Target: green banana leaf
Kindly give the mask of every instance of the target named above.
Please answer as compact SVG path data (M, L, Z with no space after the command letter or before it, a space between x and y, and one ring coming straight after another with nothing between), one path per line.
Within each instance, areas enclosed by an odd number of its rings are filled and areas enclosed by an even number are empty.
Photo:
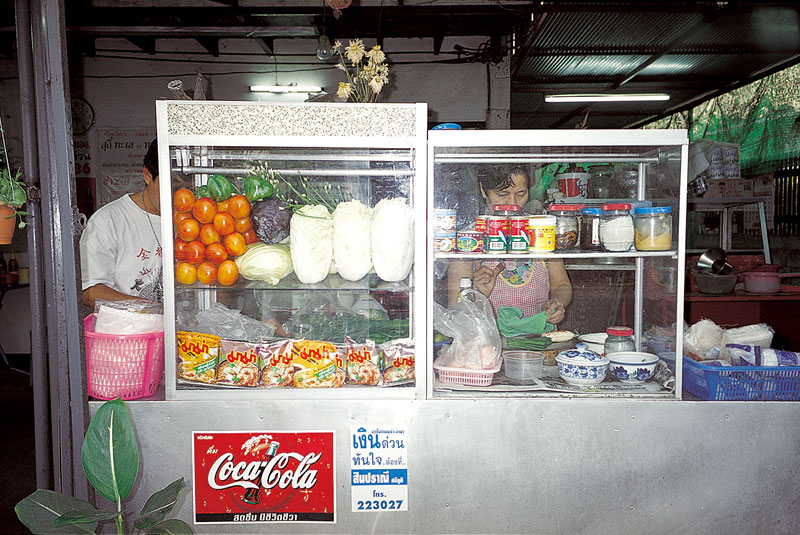
M148 531L147 530L147 535L190 535L194 533L190 526L181 520L177 519L170 519L158 524Z
M117 512L113 512L102 510L95 510L91 512L79 510L73 510L63 514L54 521L54 525L59 526L64 526L74 524L81 524L111 520L123 514L126 511Z
M134 526L137 530L145 531L159 524L174 507L181 492L186 486L185 479L181 478L173 482L163 489L155 493L148 499L143 508L139 518L135 521Z
M132 488L138 473L139 459L137 444L128 410L123 401L119 398L103 404L92 419L87 430L81 452L83 468L88 480L101 495L116 503L127 497Z
M19 502L15 507L16 514L21 522L35 535L76 535L95 534L98 521L76 524L70 524L62 526L55 526L55 521L65 513L79 511L89 515L99 512L90 503L56 492L44 489L38 489Z

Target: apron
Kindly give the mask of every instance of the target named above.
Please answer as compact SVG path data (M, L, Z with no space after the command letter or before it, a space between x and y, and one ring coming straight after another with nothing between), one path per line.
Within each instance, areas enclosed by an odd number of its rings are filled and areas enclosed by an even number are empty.
M522 310L523 317L532 316L542 311L543 305L549 298L549 275L547 267L543 260L520 260L504 259L505 268L496 278L494 287L489 297L495 313L500 306L513 306ZM495 267L499 261L487 260L481 262L481 265L491 268Z

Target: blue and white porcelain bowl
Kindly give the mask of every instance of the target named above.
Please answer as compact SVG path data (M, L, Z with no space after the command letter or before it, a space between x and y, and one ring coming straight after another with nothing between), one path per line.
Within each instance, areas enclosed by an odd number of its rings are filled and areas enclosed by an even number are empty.
M616 352L606 356L610 361L609 366L610 372L621 381L627 383L641 383L652 377L659 359L656 355L644 352Z
M583 343L578 343L574 349L570 349L560 352L556 357L559 374L563 380L572 385L588 387L596 385L603 381L607 374L609 359L590 349Z

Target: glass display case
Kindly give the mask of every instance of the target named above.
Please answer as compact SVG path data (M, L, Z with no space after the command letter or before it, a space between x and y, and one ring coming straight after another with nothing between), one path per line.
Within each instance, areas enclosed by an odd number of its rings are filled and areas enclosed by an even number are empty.
M425 259L423 226L415 230L416 213L424 210L426 105L292 104L161 101L157 103L164 279L166 399L417 399L425 396L424 316L414 312L426 293L424 269L416 269L414 260Z
M483 396L564 396L681 398L681 370L673 356L682 352L682 329L688 139L685 130L593 130L515 131L433 131L428 133L428 234L429 322L428 396L435 398ZM498 321L501 349L475 326L453 329L447 320L455 313L471 314L460 288L470 287L470 278L479 291L470 296L472 302L488 301ZM634 368L619 362L623 356L603 355L603 342L608 327L632 328L635 353L649 353L656 356L634 355ZM552 326L541 313L556 295L562 301L569 301L562 319ZM542 370L532 367L535 378L519 367L519 357L544 356ZM584 363L582 349L598 352L597 362L607 365L599 377L591 358ZM483 358L483 351L503 355L501 359ZM565 273L572 294L562 288ZM600 187L591 187L593 177L601 181Z

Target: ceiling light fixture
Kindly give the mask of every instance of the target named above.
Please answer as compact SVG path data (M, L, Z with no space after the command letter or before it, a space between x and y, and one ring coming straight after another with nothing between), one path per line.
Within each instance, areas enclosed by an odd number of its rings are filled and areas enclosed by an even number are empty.
M324 89L320 86L282 85L253 85L248 88L252 92L284 93L320 93Z
M565 94L545 95L545 102L624 102L647 101L665 101L670 99L669 94L659 93L623 94L605 93L603 94Z

